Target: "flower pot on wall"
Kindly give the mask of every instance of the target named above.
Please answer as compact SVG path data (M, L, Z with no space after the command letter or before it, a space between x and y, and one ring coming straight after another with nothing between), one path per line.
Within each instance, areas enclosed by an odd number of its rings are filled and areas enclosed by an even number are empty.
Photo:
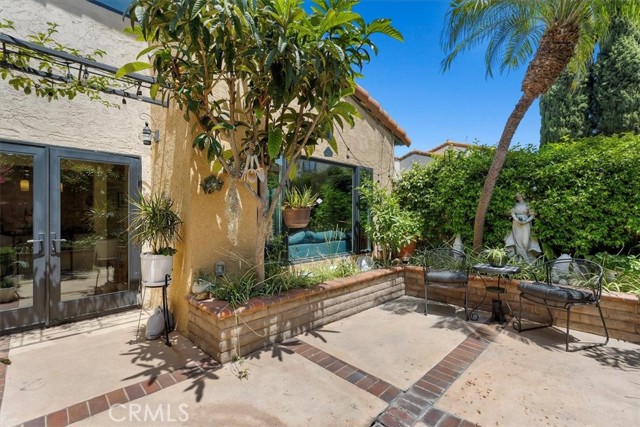
M304 228L309 224L310 218L311 208L285 208L283 211L283 218L286 226L290 229Z
M173 265L173 256L159 255L154 255L150 253L143 253L140 255L141 261L141 281L145 283L153 283L164 282L166 274L171 274Z

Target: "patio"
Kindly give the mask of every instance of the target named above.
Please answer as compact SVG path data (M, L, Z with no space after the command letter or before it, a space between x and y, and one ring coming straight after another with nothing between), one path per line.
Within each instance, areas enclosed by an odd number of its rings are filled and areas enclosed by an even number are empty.
M0 339L0 356L10 358L12 365L0 365L1 425L61 425L112 426L116 425L341 426L465 426L469 425L530 426L631 425L637 417L637 406L640 399L640 346L614 339L605 347L566 354L562 332L554 328L517 334L512 327L486 323L488 313L481 313L480 322L466 322L450 307L434 305L433 315L423 316L423 301L407 295L247 356L243 364L218 365L177 332L171 333L172 348L164 346L161 341L134 341L139 311L130 311L48 329L17 333ZM601 337L572 330L572 335L583 343L599 342ZM248 379L237 378L247 368Z

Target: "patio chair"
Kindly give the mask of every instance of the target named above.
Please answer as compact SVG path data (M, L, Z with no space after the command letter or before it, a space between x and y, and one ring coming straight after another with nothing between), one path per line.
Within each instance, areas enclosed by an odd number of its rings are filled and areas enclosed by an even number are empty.
M566 323L565 350L569 352L570 312L572 307L578 305L595 305L598 309L606 337L604 343L580 347L582 349L606 345L609 339L609 335L600 304L602 289L603 270L601 266L589 260L568 258L549 261L543 265L546 276L545 281L538 281L534 274L535 282L523 282L517 285L520 291L519 302L519 312L514 323L514 328L520 332L553 326L554 320L550 308L566 309ZM522 327L522 299L538 304L545 305L549 318L549 322L542 325L526 328Z
M466 320L469 320L467 309L468 293L468 272L467 257L463 252L450 248L440 248L426 251L424 265L425 301L425 315L428 315L428 288L453 289L459 289L464 291L464 307Z

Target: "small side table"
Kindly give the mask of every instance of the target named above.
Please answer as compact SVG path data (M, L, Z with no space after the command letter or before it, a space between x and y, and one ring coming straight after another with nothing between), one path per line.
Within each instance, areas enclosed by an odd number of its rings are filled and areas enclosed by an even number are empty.
M495 266L485 263L474 264L472 268L478 273L484 284L485 288L485 292L481 301L474 307L469 315L470 320L478 320L479 317L477 313L473 313L484 303L488 293L496 293L498 301L502 301L500 295L506 292L506 287L501 286L501 279L505 278L509 284L512 276L520 271L520 267L518 266L507 265L503 266ZM497 286L488 285L486 279L489 277L497 277ZM505 301L508 307L510 316L513 312L508 302L508 301Z

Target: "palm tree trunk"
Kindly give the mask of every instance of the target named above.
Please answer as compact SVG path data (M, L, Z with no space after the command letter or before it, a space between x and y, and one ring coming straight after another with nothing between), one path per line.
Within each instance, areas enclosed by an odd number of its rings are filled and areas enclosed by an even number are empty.
M536 97L523 94L508 119L493 158L493 160L487 175L477 208L474 225L474 234L473 247L475 252L479 252L483 247L484 227L486 216L495 185L499 176L505 161L508 150L516 130L522 119Z

